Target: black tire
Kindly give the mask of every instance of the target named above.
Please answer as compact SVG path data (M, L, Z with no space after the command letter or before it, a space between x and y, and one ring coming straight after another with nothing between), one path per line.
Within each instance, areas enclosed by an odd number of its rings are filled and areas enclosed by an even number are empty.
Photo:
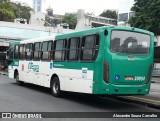
M21 86L22 85L25 83L19 80L19 75L20 74L16 73L15 77L17 85Z
M58 77L54 77L51 81L51 85L50 86L53 96L57 97L61 97L62 95L62 91L60 89L60 85L59 78Z

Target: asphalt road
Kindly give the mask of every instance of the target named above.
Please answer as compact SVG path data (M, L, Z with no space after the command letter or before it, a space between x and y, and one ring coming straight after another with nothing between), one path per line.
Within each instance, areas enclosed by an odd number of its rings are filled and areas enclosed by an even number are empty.
M118 101L111 98L104 98L93 96L83 94L69 93L65 93L65 96L62 98L57 98L52 96L51 93L50 89L30 84L26 84L22 86L18 86L13 79L9 79L7 76L1 75L0 76L0 112L155 112L160 111L160 110L136 104ZM107 119L108 120L120 120L124 121L124 119L114 119L110 118L112 119ZM150 119L141 119L139 118L135 120L144 120L146 121ZM71 120L69 119L56 119L59 120ZM87 119L87 121L94 120L92 119ZM78 120L83 120L81 119L75 119ZM99 119L102 120L106 120L106 119ZM151 119L154 120L158 120L156 119ZM129 120L133 120L135 119L131 119Z

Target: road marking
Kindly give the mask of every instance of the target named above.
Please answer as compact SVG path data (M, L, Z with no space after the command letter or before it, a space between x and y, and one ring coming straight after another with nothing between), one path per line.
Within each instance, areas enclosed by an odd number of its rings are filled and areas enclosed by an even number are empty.
M126 96L129 97L139 99L146 100L147 101L160 103L160 100L155 100L143 98L132 96Z

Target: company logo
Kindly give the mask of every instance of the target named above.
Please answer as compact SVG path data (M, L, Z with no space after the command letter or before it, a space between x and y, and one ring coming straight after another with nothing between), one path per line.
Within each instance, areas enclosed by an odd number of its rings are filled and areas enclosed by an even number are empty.
M33 71L34 72L39 72L39 65L35 65L31 62L29 62L28 67L28 69Z

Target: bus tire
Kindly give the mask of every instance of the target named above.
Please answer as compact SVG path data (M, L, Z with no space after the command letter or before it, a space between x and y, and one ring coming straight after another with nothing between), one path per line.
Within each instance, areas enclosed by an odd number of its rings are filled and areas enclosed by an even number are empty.
M61 97L62 95L62 91L60 89L60 85L59 78L58 77L54 77L51 81L51 86L50 86L53 96L57 97Z
M16 73L15 77L17 85L21 86L22 85L25 83L19 80L19 75L20 74Z

